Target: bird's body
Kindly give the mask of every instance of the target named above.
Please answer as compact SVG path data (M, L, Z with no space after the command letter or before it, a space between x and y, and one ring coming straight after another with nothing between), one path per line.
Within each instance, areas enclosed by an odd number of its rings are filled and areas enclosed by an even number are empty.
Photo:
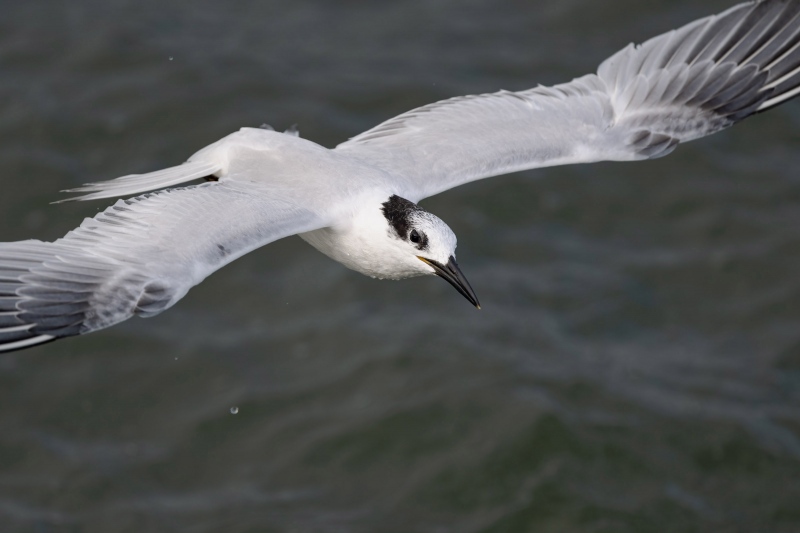
M0 244L0 352L22 348L66 336L88 333L137 315L151 316L169 308L209 274L254 249L295 233L326 255L360 273L386 280L433 274L441 276L478 307L478 301L455 262L456 236L442 220L416 205L420 200L467 182L525 169L606 160L629 161L665 156L681 143L719 131L753 114L777 106L800 93L800 0L764 0L739 5L619 52L601 64L597 72L554 87L453 98L404 113L330 150L289 132L281 133L262 128L244 128L197 152L186 163L165 170L88 185L75 191L86 193L81 200L141 195L118 202L55 242L27 241ZM210 179L206 183L169 189L200 178Z

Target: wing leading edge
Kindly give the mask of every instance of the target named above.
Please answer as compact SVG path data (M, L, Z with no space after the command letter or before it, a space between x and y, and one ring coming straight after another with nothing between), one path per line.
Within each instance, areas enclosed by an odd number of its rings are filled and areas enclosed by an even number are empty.
M405 184L408 199L419 200L471 181L530 168L608 160L636 160L665 156L681 143L719 131L749 116L789 100L800 93L800 0L765 0L737 5L721 14L707 17L652 39L639 46L630 45L602 63L597 72L554 87L453 98L424 106L400 115L339 145L336 149L388 170Z

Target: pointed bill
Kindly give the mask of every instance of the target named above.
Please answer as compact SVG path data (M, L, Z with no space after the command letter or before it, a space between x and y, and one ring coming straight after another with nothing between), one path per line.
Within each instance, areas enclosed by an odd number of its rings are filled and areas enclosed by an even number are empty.
M419 256L417 256L420 260L429 265L435 270L436 275L442 278L452 285L456 290L474 305L477 309L481 308L478 299L466 278L461 271L454 257L450 256L448 262L444 265L436 261Z

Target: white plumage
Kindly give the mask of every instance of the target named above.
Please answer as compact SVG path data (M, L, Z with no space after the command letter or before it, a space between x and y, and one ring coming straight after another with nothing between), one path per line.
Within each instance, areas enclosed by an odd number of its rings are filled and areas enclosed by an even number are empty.
M83 200L128 196L156 190L130 200L121 200L52 244L35 240L0 244L0 351L18 349L62 337L95 331L136 315L151 316L171 306L209 274L251 250L296 233L319 250L352 269L374 277L395 279L428 274L439 274L477 306L477 299L455 263L455 236L444 222L414 204L422 199L474 180L531 168L606 160L638 160L664 156L681 143L719 131L753 114L778 105L800 93L800 0L764 0L738 5L718 15L704 18L635 46L628 46L602 63L597 72L554 87L453 98L403 113L330 150L290 133L245 128L201 150L182 165L142 175L132 175L75 189ZM215 181L177 189L164 189L203 177Z

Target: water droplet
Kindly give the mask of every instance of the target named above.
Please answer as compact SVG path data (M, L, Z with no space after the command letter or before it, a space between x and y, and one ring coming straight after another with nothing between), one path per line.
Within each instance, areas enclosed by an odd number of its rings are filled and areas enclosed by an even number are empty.
M230 408L230 413L236 415L234 414L238 414L239 410L239 408L235 406Z
M173 56L169 56L169 61L173 61Z

